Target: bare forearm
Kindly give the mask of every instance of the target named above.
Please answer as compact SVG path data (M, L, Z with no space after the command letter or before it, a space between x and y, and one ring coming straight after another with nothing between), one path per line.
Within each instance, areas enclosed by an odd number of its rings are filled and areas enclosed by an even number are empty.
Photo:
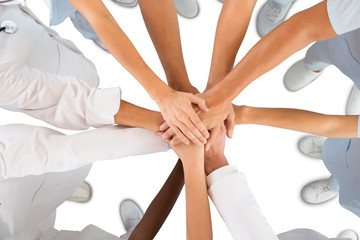
M249 23L256 1L257 0L225 0L223 6L218 22L215 38L213 53L208 84L206 89L209 89L220 81L232 70L238 50L245 36Z
M120 107L118 113L114 117L115 123L121 125L142 128L157 131L159 127L164 121L162 117L161 113L143 108L137 106L132 104L125 101L121 101Z
M154 100L158 94L167 87L146 64L136 49L102 2L102 1L72 0L68 1L80 12L85 16L108 49L121 65L131 73L147 91Z
M194 160L194 161L184 165L185 182L186 204L187 233L187 240L212 239L212 231L210 211L206 183L206 179L203 161L198 161Z
M167 78L170 87L176 90L183 91L191 85L189 81L183 57L177 15L173 0L139 0L139 3L143 17L149 33L159 56Z
M254 124L263 125L299 131L327 137L338 138L358 138L358 116L350 116L326 115L308 111L296 109L268 108L259 108L242 106L240 107L236 107L235 111L236 115L236 124Z
M218 100L229 103L248 85L263 74L275 67L291 55L313 42L337 36L331 25L327 11L327 0L313 7L303 11L293 16L267 35L256 44L239 63L223 80L212 89L217 95Z
M136 227L128 240L134 240L138 239L143 240L149 240L154 239L157 233L165 221L172 209L183 187L184 183L184 176L182 164L180 160L179 160L164 185L161 189L148 208L139 224Z

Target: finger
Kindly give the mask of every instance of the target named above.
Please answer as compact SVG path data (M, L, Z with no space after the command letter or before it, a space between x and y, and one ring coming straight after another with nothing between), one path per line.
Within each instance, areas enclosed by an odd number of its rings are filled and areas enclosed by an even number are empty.
M181 141L178 137L174 137L170 142L171 147L172 146L175 146L181 143Z
M189 139L185 137L185 135L180 131L178 127L172 124L169 124L169 126L179 138L184 144L189 145L190 143Z
M174 131L170 128L168 130L164 132L163 138L165 139L170 138L172 138L176 136Z
M193 111L191 111L189 115L189 117L192 122L198 130L199 131L201 132L202 136L206 138L207 140L210 136L209 131L207 129L205 125L200 119L198 115Z
M189 96L191 102L197 105L198 105L198 106L201 110L205 112L209 111L208 107L207 109L206 103L204 99L198 96L191 94Z
M201 132L200 132L189 118L185 118L187 119L184 119L184 123L185 125L191 132L201 143L205 144L207 142L207 138L204 137ZM201 122L200 119L199 121ZM207 133L207 130L206 131Z
M167 122L164 122L160 127L159 129L161 129L159 130L165 132L168 128L169 130L169 126Z
M208 140L207 144L205 146L205 150L208 151L215 140L220 130L220 126L218 127L217 127L211 131L210 138Z
M233 133L235 125L235 122L233 117L229 117L231 118L226 119L225 123L226 127L227 133L228 138L232 138L233 137Z
M195 144L197 145L201 145L202 144L199 139L195 137L195 136L185 124L181 122L178 122L177 126L178 126L184 135L191 141Z

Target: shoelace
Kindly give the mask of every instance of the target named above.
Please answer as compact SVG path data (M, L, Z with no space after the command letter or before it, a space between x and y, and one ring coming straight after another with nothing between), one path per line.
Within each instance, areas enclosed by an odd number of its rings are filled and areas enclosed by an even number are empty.
M279 16L282 14L283 10L283 9L275 7L272 2L271 0L269 3L269 5L271 9L268 13L267 11L267 17L266 15L267 20L274 23L279 20Z
M325 192L332 191L329 185L327 185L322 188L323 192Z
M322 144L318 144L317 142L313 141L313 148L311 153L321 153L322 148Z

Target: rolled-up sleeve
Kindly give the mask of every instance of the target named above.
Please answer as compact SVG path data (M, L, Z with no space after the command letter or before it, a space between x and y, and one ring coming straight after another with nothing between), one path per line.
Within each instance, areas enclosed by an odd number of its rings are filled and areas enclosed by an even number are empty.
M338 35L353 31L354 30L360 28L360 0L328 0L327 5L328 15L333 28Z
M25 113L60 128L75 130L82 130L91 127L99 127L114 124L114 116L119 110L121 98L121 92L120 88L112 88L102 89L89 87L86 83L79 79L71 76L61 76L44 72L28 66L23 66L19 68L12 67L0 70L0 105L4 107Z
M166 151L170 148L161 138L155 135L153 131L143 129L118 126L111 126L87 131L72 135L65 135L57 131L48 128L26 125L15 124L15 125L0 126L0 180L31 175L39 175L50 172L63 172L73 170L100 160L106 160L117 159L130 156L146 154L158 152Z

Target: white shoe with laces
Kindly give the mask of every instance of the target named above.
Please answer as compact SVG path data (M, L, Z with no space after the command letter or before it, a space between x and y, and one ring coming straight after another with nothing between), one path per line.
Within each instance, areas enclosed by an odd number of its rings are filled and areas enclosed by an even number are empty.
M120 208L120 215L124 226L127 232L127 233L123 235L120 239L127 239L131 234L137 225L141 220L143 216L143 213L141 209L133 200L128 199L121 201Z
M348 97L347 107L346 111L347 115L360 115L360 90L354 85L350 94L349 99Z
M256 23L257 31L260 37L263 37L283 22L290 8L294 2L296 0L290 1L289 0L289 4L285 5L284 6L277 3L276 1L272 0L268 0L262 7L258 13Z
M178 14L186 18L193 18L197 16L199 12L199 8L198 1L196 0L174 0L174 4L176 8Z
M321 150L322 152L322 147L327 138L318 136L305 136L299 140L298 147L300 152L306 156L317 159L322 159L322 155Z
M120 5L120 6L127 7L134 7L138 4L138 0L113 0L113 2L114 2Z
M312 204L318 204L323 203L332 199L338 195L338 193L332 191L329 185L329 179L321 179L323 180L319 180L311 182L305 186L303 188L301 192L301 196L304 202Z
M307 68L304 63L304 59L297 62L289 68L284 77L284 84L286 88L290 91L296 91L301 89L306 86L321 75L321 74L325 71L315 72Z
M337 239L338 238L353 240L358 240L358 238L357 233L352 230L346 230L342 232L338 235Z

